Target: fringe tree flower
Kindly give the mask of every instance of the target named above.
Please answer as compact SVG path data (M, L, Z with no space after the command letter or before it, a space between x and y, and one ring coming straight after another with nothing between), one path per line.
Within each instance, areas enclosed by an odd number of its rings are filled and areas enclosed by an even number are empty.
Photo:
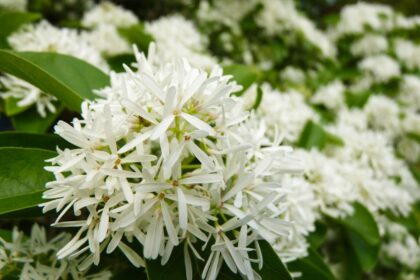
M192 279L191 255L203 261L202 278L215 279L223 262L233 271L251 279L255 278L248 251L259 249L257 241L261 238L273 243L283 236L292 238L291 222L284 219L286 192L278 180L282 175L301 171L299 161L291 155L291 148L279 145L281 138L276 137L271 142L265 135L265 124L253 115L248 114L232 93L241 89L218 67L214 67L209 74L193 67L186 60L177 60L158 67L142 54L136 52L138 70L132 71L127 67L125 73L112 75L111 86L97 92L105 99L84 102L82 106L82 118L74 120L72 125L60 121L55 129L57 134L76 146L74 149L58 150L59 154L46 169L54 173L56 180L49 183L43 197L49 201L42 204L44 211L55 210L60 213L54 225L61 227L77 227L78 231L71 241L58 252L59 258L90 252L84 263L99 263L101 251L111 252L118 247L136 267L144 265L144 259L162 258L162 264L167 262L175 246L184 246L185 263L188 279ZM135 252L127 243L136 240L143 246L143 252ZM65 213L74 217L63 222ZM210 248L210 256L205 256L205 248ZM148 54L153 57L153 46Z

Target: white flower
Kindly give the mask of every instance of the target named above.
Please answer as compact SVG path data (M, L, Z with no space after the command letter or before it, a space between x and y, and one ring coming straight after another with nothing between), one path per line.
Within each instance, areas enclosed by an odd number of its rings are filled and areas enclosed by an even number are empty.
M207 42L205 37L200 34L192 22L179 15L164 16L152 22L146 22L145 26L145 30L153 36L156 44L156 61L159 63L164 64L175 58L188 58L189 62L195 67L206 70L211 70L216 64L216 60L206 53L206 48Z
M10 75L6 75L4 76L0 76L0 83L7 89L3 92L0 92L0 97L4 99L13 98L18 99L17 105L21 107L28 107L35 104L38 112L42 117L46 117L47 113L47 110L52 113L56 113L56 109L53 102L58 100L53 96L46 94L39 89L32 85L20 79Z
M420 69L420 46L410 41L402 39L398 39L395 43L395 53L397 57L408 69L413 70Z
M101 56L99 50L94 47L76 31L64 28L60 29L51 25L45 21L41 21L40 23L32 25L27 25L9 37L8 41L14 50L21 51L55 52L74 56L96 66L105 71L108 71L108 66L105 61ZM44 118L47 114L47 110L53 114L56 110L55 106L53 102L57 99L24 81L11 76L5 76L0 78L0 82L6 87L5 91L1 93L1 98L7 98L12 97L18 99L17 105L23 107L28 107L35 104L38 112Z
M368 121L368 125L374 129L383 131L390 136L394 136L398 135L401 131L400 110L396 102L389 98L385 96L379 95L372 95L369 99L363 109L366 115Z
M108 24L100 24L92 30L87 32L83 32L82 35L85 39L87 41L104 55L111 56L126 53L130 53L132 50L128 42L123 38L119 34L116 27L112 25Z
M386 38L382 36L373 34L369 34L365 35L360 39L355 42L351 45L351 53L355 56L368 56L385 52L388 48L388 42Z
M420 78L414 75L404 75L403 78L399 96L398 97L399 100L406 106L416 111L420 110Z
M336 51L334 46L326 35L316 28L313 22L297 11L294 2L289 0L283 0L279 1L275 0L263 0L263 8L258 15L256 20L258 25L265 29L266 32L270 35L280 34L281 32L291 30L303 33L304 36L308 41L319 49L324 56L334 56Z
M356 34L364 32L366 28L370 28L374 30L390 30L393 26L393 22L394 12L390 7L383 5L360 2L352 5L347 5L341 10L340 15L340 19L338 23L335 27L333 31L333 36L338 37L349 34Z
M32 226L30 238L26 238L23 233L14 228L11 243L1 238L0 239L0 268L2 271L2 276L11 276L7 274L3 274L3 272L7 273L20 275L20 279L46 279L50 280L57 279L65 279L69 278L74 279L110 279L112 274L108 271L103 271L92 274L88 274L89 266L83 271L79 270L81 263L76 259L58 260L55 255L58 249L70 240L70 235L65 233L61 233L57 235L52 239L47 241L46 230L36 224Z
M312 102L315 104L322 104L327 108L333 110L337 110L341 108L345 105L344 100L344 94L345 88L341 81L336 80L318 89L315 94L312 98Z
M287 81L290 81L297 84L302 83L304 83L305 79L305 74L302 70L292 66L288 66L280 73L281 78Z
M297 173L300 169L299 162L290 155L291 148L280 146L278 138L271 142L265 137L265 125L253 115L249 115L231 93L241 89L218 67L213 68L210 74L192 67L185 59L156 66L142 54L136 52L137 72L127 69L126 73L112 75L111 86L97 93L107 98L82 103L82 119L75 119L72 125L59 121L55 132L78 148L58 150L59 154L46 169L54 173L56 180L49 183L43 197L49 200L43 204L44 211L55 209L60 213L54 225L80 228L72 240L57 253L60 258L89 251L85 263L99 263L101 251L110 253L118 247L136 267L144 265L143 258L154 259L161 256L163 265L168 260L174 247L183 243L188 279L192 279L190 251L200 260L198 239L210 246L211 254L202 273L203 278L215 280L221 263L225 262L231 270L253 280L254 274L248 254L249 246L261 238L273 243L281 236L291 235L290 223L281 216L287 206L284 202L286 193L274 179L286 173ZM125 236L129 242L138 241L144 247L141 256L120 240ZM68 211L70 221L61 221ZM154 56L152 45L148 55Z
M262 89L263 93L261 102L257 110L258 115L265 119L271 135L274 135L276 130L280 132L287 142L293 142L297 141L303 128L308 120L316 120L318 115L305 102L303 95L297 92L292 90L288 92L280 92L271 88L268 84L263 84ZM245 103L252 106L256 96L256 87L250 87L244 95Z
M64 28L59 28L55 27L46 21L42 21L36 24L28 25L8 37L8 41L14 50L19 51L55 52L70 55L86 61L91 64L105 71L109 68L101 56L97 49L88 42L82 38L80 34L75 30Z
M393 78L398 77L401 75L399 64L394 60L390 57L386 55L374 55L376 56L371 56L364 59L358 64L359 69L363 71L367 74L371 76L376 82L386 82Z
M27 4L27 0L1 0L0 3L0 8L2 8L10 10L22 11L26 11Z
M130 10L126 10L121 7L116 5L111 2L105 1L95 6L83 16L82 22L83 26L90 27L95 27L100 25L105 24L111 25L117 27L127 27L134 24L138 23L138 19Z

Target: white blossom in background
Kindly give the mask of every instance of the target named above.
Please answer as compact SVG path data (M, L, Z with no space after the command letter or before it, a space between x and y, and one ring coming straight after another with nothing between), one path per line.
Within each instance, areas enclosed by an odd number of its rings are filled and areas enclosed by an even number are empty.
M383 131L386 134L392 137L398 136L401 132L401 121L400 119L401 111L397 103L388 97L381 95L374 95L369 98L363 109L366 115L369 126L375 130Z
M338 110L345 106L344 99L344 94L345 88L341 81L336 80L326 85L321 87L316 91L311 100L315 104L319 104L323 105L327 108L333 110Z
M388 49L389 45L387 40L384 36L373 34L369 34L365 35L360 39L355 42L351 45L351 53L355 56L368 56L386 52Z
M403 39L398 39L395 43L395 53L398 59L402 62L404 66L411 70L413 70L420 69L420 45L418 45L410 41Z
M300 83L304 83L306 76L305 78L305 73L300 69L292 66L288 66L284 68L280 74L280 77L285 80L294 83L298 84Z
M95 6L89 11L85 13L82 19L82 25L88 27L96 27L105 24L114 26L119 27L127 27L134 24L138 23L138 19L132 11L125 9L110 2L105 1Z
M156 66L142 54L136 52L138 71L112 75L111 86L97 92L106 98L82 103L82 119L74 119L72 125L59 121L55 132L78 148L58 150L59 154L46 169L55 174L55 180L49 183L43 197L49 201L42 204L44 211L57 210L60 214L54 226L79 228L72 240L57 253L59 258L86 252L85 264L99 263L101 252L111 253L118 247L136 267L144 266L144 259L155 259L160 255L163 264L167 262L174 247L183 242L187 279L192 279L191 254L200 259L200 249L196 244L199 239L212 249L202 273L202 278L215 279L222 263L226 263L231 270L253 280L254 272L248 254L250 246L255 246L257 240L264 239L272 244L282 237L292 238L292 223L282 216L286 208L287 191L276 181L285 174L300 172L302 167L298 159L291 155L291 148L280 145L281 137L268 140L264 122L244 110L240 102L229 94L240 89L228 76L223 76L221 68L216 66L208 73L193 67L184 59ZM138 241L144 247L141 256L121 240L124 235L129 242ZM70 215L68 221L62 221L66 212ZM154 57L153 44L148 53Z
M9 10L22 11L26 11L27 4L27 0L1 0L0 3L0 8L3 8Z
M19 273L19 279L30 279L39 280L44 279L48 280L61 279L73 279L78 280L87 279L92 280L111 279L111 273L108 271L103 271L93 274L79 271L80 262L75 259L61 260L57 259L55 255L58 249L70 241L70 235L65 233L61 233L57 235L51 240L47 240L45 228L39 226L35 223L32 227L30 236L26 238L23 233L15 227L12 234L12 240L7 241L0 237L0 272Z
M393 78L399 77L401 73L400 67L398 63L390 57L386 55L377 55L364 58L358 65L359 69L369 75L375 81L379 83L388 81Z
M263 28L270 35L280 34L285 31L292 30L303 33L304 37L312 44L318 48L324 56L333 57L336 51L335 47L326 35L315 27L314 23L303 15L297 10L293 1L289 0L264 0L260 2L263 4L263 8L257 17L257 24Z
M414 270L420 266L420 240L414 236L403 226L397 223L391 221L385 217L381 216L379 220L379 224L381 225L386 242L381 246L381 254L391 259L396 262Z
M12 98L18 100L17 106L22 107L28 107L35 104L36 108L38 112L41 117L46 117L48 112L53 113L57 112L55 106L53 102L57 100L54 96L49 95L41 91L41 90L29 83L13 76L9 75L0 76L0 83L7 89L3 91L0 90L0 98L5 99Z
M407 137L403 137L403 138L399 140L396 147L398 152L403 158L409 162L414 163L420 160L420 142L419 144L417 140L411 139Z
M7 40L14 50L19 51L54 52L74 56L87 62L105 71L108 71L108 66L105 61L101 56L99 50L92 46L75 30L54 27L46 21L42 21L39 23L26 26L11 35ZM0 92L0 96L5 99L11 97L17 99L17 105L23 107L36 106L38 112L42 117L46 117L47 112L55 113L56 109L53 102L56 98L24 81L9 75L0 78L0 81L6 89L2 92Z
M206 48L207 44L207 39L201 34L199 32L192 22L179 15L172 15L163 17L151 22L146 22L145 29L148 33L152 35L156 44L156 62L163 64L175 58L188 58L189 62L195 67L209 71L217 64L216 59L207 54Z
M258 115L266 121L270 135L275 135L277 130L284 138L287 143L292 143L297 141L305 125L308 120L317 120L318 117L311 107L305 103L304 96L299 92L292 90L288 92L281 92L272 88L267 84L263 84L261 88L263 92L261 103L256 111ZM256 87L250 87L243 96L247 109L252 106L256 96Z
M83 32L82 35L86 41L96 48L105 56L112 56L127 53L131 53L132 49L129 43L123 38L119 34L116 27L112 25L108 24L100 24L90 31Z
M352 5L347 5L340 11L340 20L331 32L332 38L338 38L345 35L364 33L367 27L374 30L384 31L393 28L394 24L394 13L392 9L385 5L360 2Z
M411 110L415 111L419 111L420 109L420 79L418 76L414 75L404 75L403 77L399 95L398 97L399 101Z
M129 11L110 2L102 2L85 13L82 19L82 25L91 29L91 30L82 33L86 40L95 47L103 54L107 56L111 56L126 53L131 53L132 49L129 43L123 38L122 38L118 32L118 27L128 27L137 24L139 21L133 12Z

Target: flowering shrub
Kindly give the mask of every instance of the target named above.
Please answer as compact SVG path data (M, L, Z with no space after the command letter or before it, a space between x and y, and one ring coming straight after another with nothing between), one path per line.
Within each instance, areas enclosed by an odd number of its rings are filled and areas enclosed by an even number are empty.
M109 2L98 3L71 1L51 4L50 9L68 17L58 23L46 13L36 13L33 2L0 0L0 130L0 207L0 278L47 279L215 279L415 279L420 277L420 50L419 44L420 18L405 16L388 6L361 2L343 7L334 20L321 28L301 11L292 0L177 1L170 13L153 14L154 5L150 4L151 18L144 18L144 11L130 10Z

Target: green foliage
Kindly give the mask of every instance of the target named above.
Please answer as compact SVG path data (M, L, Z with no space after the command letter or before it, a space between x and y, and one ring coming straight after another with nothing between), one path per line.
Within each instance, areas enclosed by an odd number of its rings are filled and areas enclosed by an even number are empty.
M321 126L310 120L306 124L302 132L298 141L297 145L305 149L317 148L321 150L326 147L327 144L332 144L341 146L345 143L338 137L324 130Z
M258 80L260 74L259 70L255 67L247 65L241 64L231 64L233 65L228 65L223 67L224 73L226 75L232 75L234 79L238 84L242 85L243 88L241 92L237 93L238 95L242 94L245 90L249 88L252 84Z
M10 98L5 99L5 105L4 107L6 115L10 117L18 114L28 109L30 107L28 106L18 106L18 101L20 100L12 97L8 97Z
M34 148L1 147L0 150L0 214L32 207L38 205L42 200L41 195L45 188L45 184L53 179L53 175L42 168L45 166L45 160L53 157L57 154L51 151Z
M377 263L379 250L381 241L377 224L369 210L359 203L354 203L354 214L343 219L337 219L338 223L344 227L348 241L350 245L350 248L354 253L359 265L363 271L368 272L372 270Z
M104 73L95 67L79 59L66 55L54 53L16 52L4 50L0 50L0 70L18 77L36 86L45 92L55 96L68 107L73 110L79 112L81 102L85 99L94 99L93 90L106 86L109 82L109 77Z
M62 138L58 136L50 134L44 134L30 133L11 131L7 131L5 132L0 132L0 147L15 147L32 148L36 148L48 150L55 151L57 146L61 148L61 149L74 147Z
M125 71L123 65L124 64L130 67L131 63L135 62L135 56L132 54L119 54L121 55L112 56L108 58L107 57L107 62L113 71L118 72L123 72Z
M12 121L14 128L18 131L24 132L41 133L48 131L48 130L63 110L63 106L59 105L61 106L57 106L55 113L48 113L46 117L41 117L37 111L35 106L33 106L28 110L24 111L24 112L12 117Z
M25 24L29 23L38 19L42 16L41 15L36 13L31 13L12 11L0 11L0 39L2 38L6 38L12 33L18 29Z
M139 23L128 27L122 27L118 29L119 34L126 39L129 43L137 45L140 50L146 53L147 53L148 48L150 43L154 40L152 36L145 31L144 26L143 24Z
M325 263L322 258L314 249L310 248L308 251L308 256L304 258L291 262L288 267L291 272L300 272L303 274L298 279L305 280L334 280L335 278L329 268Z

